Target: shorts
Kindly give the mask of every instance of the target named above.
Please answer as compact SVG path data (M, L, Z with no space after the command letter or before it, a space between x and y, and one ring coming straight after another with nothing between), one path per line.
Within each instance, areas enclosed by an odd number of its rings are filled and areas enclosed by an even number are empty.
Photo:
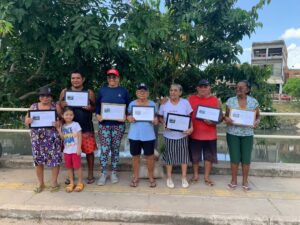
M66 167L68 169L77 169L81 168L81 156L76 154L77 153L70 154L64 153L65 168Z
M82 142L81 149L82 147L82 152L86 154L90 154L94 152L96 149L97 151L97 147L96 140L94 134L95 133L89 132L86 132L82 133Z
M204 161L208 161L212 163L217 163L217 140L197 140L189 138L189 149L191 162L194 164L198 163L204 159Z
M253 147L253 136L238 136L227 133L226 137L227 139L227 143L229 151L231 163L238 164L241 162L243 164L249 165L251 161L251 155Z
M145 156L149 156L154 154L155 142L155 140L148 141L144 141L136 140L129 139L130 147L130 152L132 156L142 155L141 154L141 150L142 148Z

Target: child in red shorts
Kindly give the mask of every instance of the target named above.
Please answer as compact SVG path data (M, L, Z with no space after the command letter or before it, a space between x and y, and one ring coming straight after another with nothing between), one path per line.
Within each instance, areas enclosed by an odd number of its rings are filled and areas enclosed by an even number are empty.
M57 127L58 132L64 141L64 154L65 166L68 170L68 175L70 182L70 184L66 186L65 190L69 193L73 191L80 192L84 189L84 185L82 181L81 157L81 149L82 135L81 128L79 123L73 121L74 117L74 113L71 107L65 107L63 110L62 116L64 123L62 127ZM74 178L73 169L77 174L78 178L78 182L76 186L74 184Z

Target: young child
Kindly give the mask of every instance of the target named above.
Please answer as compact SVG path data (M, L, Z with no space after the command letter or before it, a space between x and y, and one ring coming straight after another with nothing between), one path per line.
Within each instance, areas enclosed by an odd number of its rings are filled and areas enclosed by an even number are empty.
M79 123L73 121L74 117L74 113L71 107L65 107L62 113L62 117L64 121L63 125L57 128L58 131L61 137L64 141L64 154L65 166L68 170L68 175L70 182L70 184L66 186L65 190L69 193L73 191L77 192L81 192L84 188L84 184L82 182L81 156L81 149L82 135L81 128ZM78 178L78 182L76 186L74 184L74 178L73 169L77 174Z

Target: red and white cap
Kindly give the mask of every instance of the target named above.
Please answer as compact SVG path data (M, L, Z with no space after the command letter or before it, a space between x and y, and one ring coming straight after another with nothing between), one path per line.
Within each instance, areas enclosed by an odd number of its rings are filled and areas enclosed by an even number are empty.
M116 69L112 68L107 71L107 75L115 75L119 77L120 75L119 76L119 71Z

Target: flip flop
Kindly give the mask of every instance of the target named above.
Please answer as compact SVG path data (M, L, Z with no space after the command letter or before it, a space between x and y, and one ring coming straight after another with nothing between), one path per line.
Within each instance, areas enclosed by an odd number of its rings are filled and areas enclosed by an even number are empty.
M95 177L91 177L93 178L87 178L87 184L93 184L95 181Z
M67 185L71 184L70 183L70 179L68 178L67 177L64 183Z
M247 185L243 185L242 187L244 191L250 191L252 189Z
M130 187L138 187L139 180L137 179L135 179L133 178L130 183Z
M38 186L33 189L34 192L37 193L41 193L45 188L45 187L43 184L42 186Z
M154 188L158 185L156 185L156 181L153 179L151 182L149 179L149 186L150 188Z
M205 180L205 184L208 186L212 186L210 187L214 186L214 182L210 180Z
M59 184L53 187L52 185L50 188L50 192L54 193L52 192L58 192L60 188L60 185Z
M238 187L236 186L238 185L230 183L227 185L229 189L234 190Z
M199 182L199 178L195 179L197 178L192 177L189 181L190 184L195 184Z

